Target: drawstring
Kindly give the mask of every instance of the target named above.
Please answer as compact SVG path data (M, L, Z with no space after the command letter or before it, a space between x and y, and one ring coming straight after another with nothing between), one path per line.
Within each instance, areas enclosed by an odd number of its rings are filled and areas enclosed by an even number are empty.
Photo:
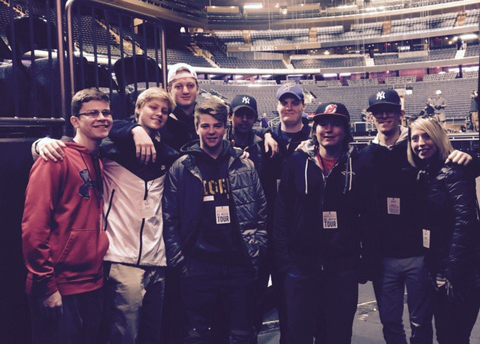
M353 177L352 164L352 158L350 154L349 153L346 164L345 177L345 184L343 192L343 194L346 194L347 192L352 190Z
M308 194L308 180L307 176L308 164L309 159L307 157L305 167L305 194Z

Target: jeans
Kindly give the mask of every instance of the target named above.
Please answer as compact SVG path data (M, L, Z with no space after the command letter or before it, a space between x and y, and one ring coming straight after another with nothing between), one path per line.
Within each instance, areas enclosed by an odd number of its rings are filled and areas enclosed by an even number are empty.
M100 325L103 315L102 311L103 307L103 289L98 290L81 294L66 296L62 296L63 312L57 317L53 318L45 316L40 307L40 300L32 297L29 299L29 303L32 316L32 335L34 344L95 344L99 337L100 333Z
M182 274L180 278L181 295L186 312L187 319L186 324L186 335L185 344L212 344L212 326L215 309L218 302L225 302L224 307L229 329L229 343L234 344L255 344L257 340L255 325L255 313L256 299L255 295L256 283L256 274L253 266L232 266L217 264L212 264L189 258L187 262L187 272Z
M110 331L109 342L113 344L133 344L156 343L160 342L165 286L165 267L148 267L136 266L118 263L109 263L110 267L107 282L107 315L110 321Z
M433 340L431 295L427 269L426 269L423 256L418 257L404 258L384 258L381 271L378 277L374 278L373 284L381 321L383 326L383 332L385 340L387 344L407 344L407 341L402 319L403 313L405 286L407 290L407 301L412 334L411 333L410 343L415 344L431 344Z
M285 282L285 294L287 314L287 344L312 344L314 336L317 344L347 344L351 343L353 321L357 306L358 296L358 274L355 269L339 271L322 271L314 275L292 270L287 274Z

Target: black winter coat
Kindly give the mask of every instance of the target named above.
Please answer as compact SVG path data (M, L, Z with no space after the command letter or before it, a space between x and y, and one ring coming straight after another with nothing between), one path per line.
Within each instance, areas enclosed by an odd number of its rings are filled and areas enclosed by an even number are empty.
M427 251L426 260L428 269L434 277L438 273L445 276L455 287L465 291L480 286L480 223L477 216L478 210L476 202L475 179L471 171L456 165L443 165L439 163L419 171L418 182L423 192L425 204L424 208L423 225L424 229L430 230L430 247Z
M358 229L356 225L358 221L352 187L355 182L355 174L352 170L353 162L356 157L356 152L352 147L346 155L342 156L327 178L324 176L313 151L313 144L309 141L309 145L294 153L285 164L276 203L273 236L273 247L277 269L281 272L285 272L292 268L298 269L308 274L315 274L322 270L338 271L358 267L360 255L360 242ZM328 229L329 225L323 225L327 217L324 212L335 212L337 221L336 228Z
M409 163L407 157L407 140L403 140L390 149L384 146L373 143L364 148L360 153L357 163L357 174L361 189L362 205L362 217L365 222L363 229L363 246L365 250L365 258L374 262L378 263L380 259L385 257L396 258L407 258L425 255L422 245L422 230L419 219L419 199L416 182L416 173ZM399 213L389 212L388 201L396 198L400 204Z
M163 201L164 236L166 247L168 265L174 267L181 267L185 262L185 258L194 243L197 228L202 216L201 212L204 194L204 188L202 182L202 176L197 164L192 150L200 151L197 142L192 142L192 145L182 149L183 156L174 163L167 175ZM240 159L241 151L233 148L228 141L224 141L225 149L230 156L228 163L228 170L232 196L235 207L235 214L231 217L236 220L236 226L242 239L246 253L255 268L258 268L261 259L266 252L267 244L266 221L266 201L258 175L252 162L247 159Z

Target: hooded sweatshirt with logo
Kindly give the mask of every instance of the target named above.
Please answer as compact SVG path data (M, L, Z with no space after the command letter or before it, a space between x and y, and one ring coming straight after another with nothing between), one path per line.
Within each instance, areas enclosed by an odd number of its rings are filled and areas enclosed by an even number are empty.
M38 159L32 168L26 194L26 198L22 226L23 252L28 272L26 286L26 293L38 297L44 297L59 291L62 296L73 295L97 290L103 286L103 259L108 247L108 238L103 229L103 220L102 183L103 167L97 156L92 156L84 146L74 143L67 142L63 161L55 162Z

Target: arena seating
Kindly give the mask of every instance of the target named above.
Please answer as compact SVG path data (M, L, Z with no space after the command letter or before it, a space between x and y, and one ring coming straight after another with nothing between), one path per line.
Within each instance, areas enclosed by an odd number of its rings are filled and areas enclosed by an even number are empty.
M297 69L322 68L350 67L355 66L365 66L365 61L364 57L346 57L344 58L323 58L317 59L293 60L291 61L293 66Z
M252 45L283 45L288 44L307 43L309 40L309 29L308 28L304 29L299 29L277 30L273 30L251 31Z
M406 54L398 53L394 53L376 54L374 58L375 65L384 65L404 63L421 62L425 61L438 60L447 60L454 59L457 50L454 46L454 48L446 48L442 49L430 50L427 55L423 56L403 57Z
M398 84L416 83L416 77L414 76L403 76L401 77L389 77L385 78L385 84L393 85Z
M445 73L433 74L426 75L424 76L423 81L434 81L451 80L457 78L458 74L459 73L453 72L449 73Z
M434 97L436 90L440 89L447 101L446 113L448 118L455 118L461 122L468 115L470 107L470 92L476 88L477 79L460 79L437 81L408 83L412 90L412 94L405 96L405 108L407 115L418 114L424 107L428 97ZM368 96L387 86L385 85L375 84L344 87L338 86L341 81L335 80L337 86L324 87L326 81L320 81L315 84L302 84L303 89L307 91L309 95L306 99L313 97L312 101L307 104L307 112L315 111L320 102L336 101L344 103L350 111L352 122L359 121L362 109L368 107ZM253 88L245 85L228 85L223 83L221 84L201 84L206 96L212 90L231 101L236 94L248 94L254 96L257 100L260 113L266 112L270 120L276 116L275 110L277 85L258 87Z
M470 43L467 47L465 54L465 57L476 56L478 57L480 54L480 45L478 44L474 44L470 45Z

